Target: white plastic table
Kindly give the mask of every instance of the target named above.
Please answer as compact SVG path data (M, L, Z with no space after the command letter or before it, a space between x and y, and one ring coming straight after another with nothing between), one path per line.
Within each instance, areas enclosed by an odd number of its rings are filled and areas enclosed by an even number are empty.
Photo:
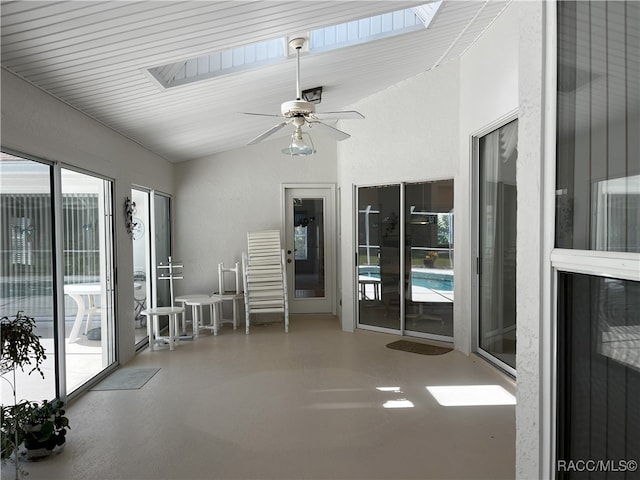
M192 307L192 311L193 333L194 338L198 336L198 332L197 323L199 318L198 315L198 309L201 316L201 305L186 302L191 302L210 298L210 294L191 294L189 295L184 295L176 297L174 301L180 304L184 307L188 306L187 305ZM183 311L182 318L182 334L186 336L186 307L184 313Z
M153 352L156 343L169 343L169 350L174 350L174 345L179 344L180 339L179 330L179 318L184 311L184 307L172 306L167 307L157 307L144 310L140 313L148 317L147 322L147 331L149 339L149 347ZM160 336L159 319L162 316L168 316L169 336L167 337Z
M203 298L192 298L185 301L186 305L191 306L193 310L193 327L194 337L197 337L200 329L205 328L213 330L213 334L217 336L220 324L222 299L215 295L214 295ZM211 325L204 325L202 321L202 306L206 305L210 305L210 309Z
M87 283L83 284L69 284L64 286L64 293L68 295L74 300L77 305L77 311L76 316L69 338L69 343L73 343L79 340L79 333L85 314L87 317L85 329L85 335L91 326L93 314L97 311L95 300L95 296L101 295L101 285L97 283Z

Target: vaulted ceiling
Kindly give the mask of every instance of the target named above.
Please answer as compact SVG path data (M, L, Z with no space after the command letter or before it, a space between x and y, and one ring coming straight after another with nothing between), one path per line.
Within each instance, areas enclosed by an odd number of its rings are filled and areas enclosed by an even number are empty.
M1 1L1 59L3 67L172 162L185 161L240 147L275 123L273 118L245 115L241 112L279 113L281 102L296 99L296 62L293 51L287 60L253 69L242 70L165 90L153 80L147 69L214 52L281 37L308 37L310 30L425 4L426 0L416 2L404 1L33 1ZM323 98L317 110L328 111L348 109L350 105L397 83L457 58L473 43L502 11L509 1L444 0L428 28L345 48L301 55L301 89L323 86Z

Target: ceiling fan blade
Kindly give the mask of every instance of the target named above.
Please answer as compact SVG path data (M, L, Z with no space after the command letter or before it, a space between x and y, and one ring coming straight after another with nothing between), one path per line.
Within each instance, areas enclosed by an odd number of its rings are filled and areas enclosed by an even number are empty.
M328 120L357 119L364 119L365 117L360 113L356 111L339 111L337 112L318 112L312 115L316 118L322 120Z
M309 127L313 129L313 128L317 128L317 129L338 141L344 140L350 138L350 135L345 132L323 123L318 121L308 121Z
M248 145L252 145L256 144L260 142L277 131L286 126L289 122L283 122L281 123L276 125L270 128L270 129L259 135L249 142Z
M248 115L258 116L275 117L282 117L282 115L278 114L268 114L260 113L246 112L242 112L243 114Z

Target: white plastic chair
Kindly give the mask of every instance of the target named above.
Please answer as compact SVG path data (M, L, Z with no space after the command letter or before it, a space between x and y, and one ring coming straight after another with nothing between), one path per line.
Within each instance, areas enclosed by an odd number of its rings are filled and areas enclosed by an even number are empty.
M250 320L251 314L274 313L283 313L285 332L288 332L289 324L286 269L284 252L281 248L280 234L277 230L258 232L248 232L248 254L243 252L243 271L246 326L246 334L249 334Z
M226 323L233 323L233 330L237 329L239 313L243 299L243 294L241 284L241 275L242 273L239 262L236 262L234 267L225 267L223 262L218 264L218 286L219 290L212 296L219 298L222 302L229 301L232 303L232 309L233 315L232 319L224 319L222 313L222 305L220 305L220 312L219 325ZM225 287L225 276L233 276L234 284L234 289L230 290ZM217 328L214 328L214 334L217 334Z

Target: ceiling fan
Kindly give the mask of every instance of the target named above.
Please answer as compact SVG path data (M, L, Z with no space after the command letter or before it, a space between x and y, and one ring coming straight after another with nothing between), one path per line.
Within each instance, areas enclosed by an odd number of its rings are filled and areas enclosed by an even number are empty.
M305 42L305 38L296 38L289 41L289 46L296 49L297 61L297 67L296 100L281 103L281 115L273 114L245 113L249 115L264 116L283 118L284 120L251 140L247 145L253 145L258 143L291 123L295 128L289 146L281 151L286 154L300 156L312 154L316 152L313 146L310 136L301 130L305 126L311 129L316 128L321 132L339 141L344 140L350 137L348 133L326 124L320 120L364 119L363 115L356 111L316 112L314 103L302 99L300 84L300 51ZM305 136L309 139L310 146L305 143Z

